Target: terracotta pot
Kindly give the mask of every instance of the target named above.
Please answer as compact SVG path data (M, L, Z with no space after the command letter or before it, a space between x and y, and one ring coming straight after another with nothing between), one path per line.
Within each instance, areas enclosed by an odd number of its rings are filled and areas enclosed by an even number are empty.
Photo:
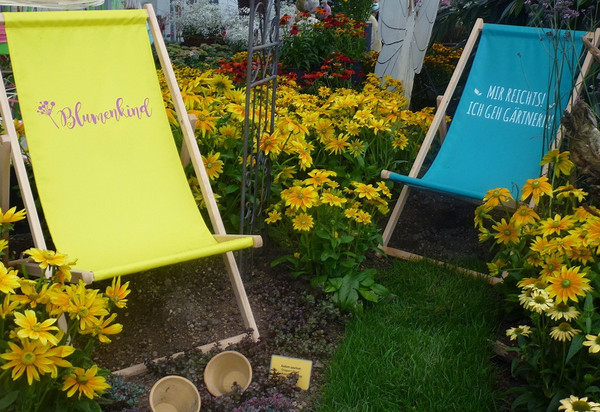
M240 386L243 390L247 389L251 382L252 378L252 368L250 363L246 357L240 353L235 351L225 351L218 354L211 359L205 367L204 376L204 380L208 390L213 396L218 397L230 392L234 384Z
M201 399L198 391L194 384L185 378L178 376L166 376L156 382L152 388L149 396L150 406L153 412L200 412Z

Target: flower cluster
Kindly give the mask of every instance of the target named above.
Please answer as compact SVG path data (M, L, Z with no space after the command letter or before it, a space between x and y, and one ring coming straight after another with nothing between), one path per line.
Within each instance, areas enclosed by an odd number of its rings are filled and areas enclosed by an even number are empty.
M593 206L582 204L588 194L569 183L567 178L574 166L569 157L569 152L548 151L540 164L550 166L550 176L526 180L517 203L507 188L491 189L484 198L484 203L476 209L475 226L479 228L481 241L493 240L500 248L494 260L488 264L491 275L504 275L504 287L510 301L518 302L528 319L529 323L506 330L507 337L517 342L521 359L516 369L532 386L541 385L542 393L558 396L570 393L585 393L593 381L600 378L598 371L600 359L596 353L600 352L600 316L594 309L594 301L598 296L598 270L596 257L600 249L600 210ZM504 213L492 210L500 206ZM527 390L534 393L530 385Z
M388 201L392 193L383 181L374 185L354 181L344 188L336 181L337 173L327 169L312 169L304 180L289 180L280 175L282 182L281 200L270 206L265 221L272 226L271 236L294 253L278 259L277 263L290 263L296 275L308 274L312 276L312 285L322 287L325 291L333 294L333 300L344 309L352 311L362 310L362 306L359 300L359 295L370 301L376 301L388 292L380 285L376 284L373 277L374 271L360 271L360 266L369 250L375 250L381 241L374 216L388 213Z
M282 29L282 44L279 57L282 67L288 69L292 68L310 70L318 67L335 52L341 53L356 61L360 61L365 53L365 23L353 20L341 14L326 17L323 21L316 21L311 24L303 20L288 26L289 20L284 15Z
M124 308L127 302L128 283L121 285L119 278L115 278L104 294L95 289L87 289L85 283L66 284L71 278L71 266L76 262L63 253L32 248L23 253L37 263L45 276L33 280L21 275L17 270L0 263L0 347L4 352L0 354L0 387L6 396L2 402L9 410L24 411L48 410L52 408L89 408L96 403L95 399L110 387L106 380L109 371L100 370L90 358L94 342L110 343L110 336L121 332L122 325L114 322L117 315L110 312L115 308ZM24 211L18 212L13 208L0 215L3 232L11 229L14 222L24 218ZM84 349L74 346L73 342L81 343L87 340ZM2 254L9 245L4 239L1 245Z

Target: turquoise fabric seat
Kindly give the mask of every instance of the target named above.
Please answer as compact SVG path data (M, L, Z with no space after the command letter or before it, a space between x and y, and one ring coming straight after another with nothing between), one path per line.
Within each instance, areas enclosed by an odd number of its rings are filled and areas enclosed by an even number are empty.
M423 176L407 176L390 172L389 179L415 187L480 200L484 197L488 190L499 187L509 188L515 198L526 180L540 176L540 161L544 153L549 149L572 91L575 76L578 72L578 63L583 47L582 37L586 32L555 32L538 28L484 24L471 69L447 135L432 164Z

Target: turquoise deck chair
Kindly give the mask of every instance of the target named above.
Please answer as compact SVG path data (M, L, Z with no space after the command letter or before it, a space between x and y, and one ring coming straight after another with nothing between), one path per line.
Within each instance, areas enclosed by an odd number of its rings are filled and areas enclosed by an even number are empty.
M480 202L489 189L505 187L512 191L514 198L527 179L539 177L541 173L540 160L555 140L561 115L575 96L575 84L580 83L584 67L591 64L589 56L582 65L580 60L585 32L571 31L555 32L538 28L488 24L479 19L472 32L418 155L408 176L386 170L382 171L382 177L405 185L387 224L383 237L385 253L404 258L419 257L387 246L404 206L411 186ZM476 45L476 50L465 86L448 132L430 167L422 174L421 169L464 69ZM554 44L552 36L556 36L558 48Z

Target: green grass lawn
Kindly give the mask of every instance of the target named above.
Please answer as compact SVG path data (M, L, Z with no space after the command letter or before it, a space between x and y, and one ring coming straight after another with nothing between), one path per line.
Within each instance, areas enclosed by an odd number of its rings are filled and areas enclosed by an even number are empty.
M499 302L486 280L472 278L426 262L407 262L396 260L381 276L380 282L388 287L395 296L388 301L370 308L348 325L345 339L336 353L329 372L329 376L317 411L478 411L499 411L498 393L494 389L497 370L491 361L492 355L491 344L498 326L498 314Z

